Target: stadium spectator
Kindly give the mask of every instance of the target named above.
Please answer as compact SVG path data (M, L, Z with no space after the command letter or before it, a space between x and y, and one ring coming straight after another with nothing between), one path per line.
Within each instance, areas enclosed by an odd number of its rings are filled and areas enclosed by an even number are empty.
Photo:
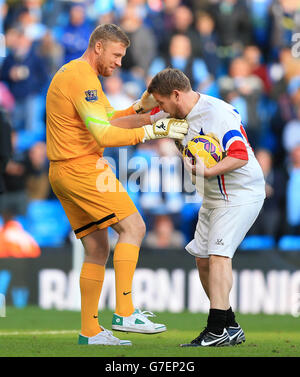
M169 49L167 56L162 55L155 58L150 67L148 72L149 80L156 74L163 69L167 67L177 68L183 71L190 79L193 89L198 90L204 88L211 83L209 73L206 65L203 60L192 55L192 48L190 40L188 37L182 34L174 34L171 39Z
M48 83L53 76L61 66L63 63L63 49L61 45L55 39L52 33L48 30L42 38L38 46L37 47L37 51L40 56L44 59L46 67L48 74Z
M2 26L4 31L6 32L9 28L14 27L17 22L18 17L21 11L24 10L24 5L20 2L11 2L9 5L7 1L6 2L6 6L3 8L4 16L2 23L4 24Z
M184 244L184 240L181 232L175 229L174 223L173 222L173 218L169 215L164 214L160 215L155 216L153 229L147 233L143 245L154 248L181 248Z
M285 223L286 223L284 214L286 205L286 189L287 175L285 171L282 167L276 167L274 166L272 153L268 150L264 149L258 149L255 154L264 174L266 185L266 197L264 205L255 223L250 230L249 234L266 235L274 237L277 241L286 229Z
M277 57L281 49L287 47L288 49L291 45L292 37L293 33L300 32L300 15L299 2L292 0L274 0L272 3L270 8L271 20L270 38L271 52L272 56Z
M17 214L12 210L7 210L3 215L3 225L0 229L0 258L36 258L40 256L41 250L39 246L32 236L26 231L25 231L20 223L13 218Z
M4 81L7 85L15 99L15 105L12 114L12 126L14 130L18 131L16 147L20 152L26 150L38 140L43 140L45 136L45 127L43 119L43 98L42 94L48 79L46 67L42 58L38 56L32 44L32 40L25 35L24 31L18 29L14 38L14 45L11 46L11 51L4 60L1 68L0 79Z
M48 199L51 190L50 185L48 178L48 171L49 165L47 157L46 148L45 142L40 141L33 145L30 149L28 153L28 167L26 181L26 186L28 198L30 200L39 200Z
M7 1L8 6L7 9L7 14L4 21L5 29L6 30L12 27L24 27L28 26L31 32L31 37L40 35L47 27L43 19L43 15L42 4L43 0L23 0L21 1Z
M280 54L279 58L280 64L282 67L284 71L284 78L287 83L294 77L300 75L300 69L299 60L297 57L293 56L292 52L290 48L284 48L280 50Z
M287 221L289 227L286 233L295 234L300 234L300 197L299 193L300 177L300 145L299 141L293 148L290 152L290 156L291 164L289 168L289 176L287 184L287 190L286 195L287 205L286 209Z
M0 213L5 213L6 209L11 207L13 205L15 209L15 213L21 215L25 215L26 213L28 201L28 197L26 189L26 184L28 164L25 153L16 152L15 146L16 132L12 131L11 138L12 151L11 156L6 166L5 171L3 175L4 183L6 190L0 198Z
M216 25L216 29L219 39L219 45L220 57L223 63L223 68L226 69L230 60L241 54L244 46L251 43L252 35L251 20L249 16L249 10L246 1L231 0L218 1L220 2L211 3L208 9L215 21Z
M167 37L166 44L163 51L167 51L170 44L170 41L173 35L178 34L182 34L189 38L192 50L191 54L195 56L197 55L198 45L199 43L197 33L194 26L194 16L191 9L184 5L180 5L175 9L174 14L174 23L173 27L171 31Z
M62 1L52 0L48 1L40 0L43 2L40 8L42 15L42 21L50 31L51 30L61 43L62 28L66 26L69 22L70 18L70 7L74 5L80 3L84 3L80 1L75 3L71 0L66 1Z
M156 54L156 41L152 30L143 24L143 17L139 14L137 6L134 4L128 4L124 11L120 20L120 25L129 37L131 43L125 56L122 61L122 70L135 71L139 76L144 78L149 68L151 62Z
M294 112L295 116L284 126L282 136L282 142L284 147L287 154L288 155L293 148L299 143L300 143L300 119L299 106L295 106L294 108ZM300 91L300 86L298 90Z
M69 13L69 22L67 26L63 28L62 33L61 40L62 46L64 50L64 62L66 63L81 56L85 50L88 44L89 37L92 30L88 21L86 17L86 13L85 8L82 4L76 4L71 7Z
M155 145L145 147L142 145L138 147L138 156L145 160L145 168L141 177L141 190L139 202L143 214L148 220L151 224L156 215L165 214L173 216L175 223L179 223L180 214L183 204L181 173L181 168L180 159L177 154L177 150L173 142L169 140L155 142Z
M100 14L96 22L96 24L100 25L101 24L111 23L118 24L118 20L117 16L115 12L108 12L106 13Z
M300 75L299 63L297 65L297 59L292 57L290 49L284 49L280 50L279 62L271 65L270 72L270 76L272 80L272 90L270 94L270 97L274 104L275 108L271 115L270 124L270 128L275 141L276 148L273 149L274 157L274 163L276 166L281 164L282 158L286 155L286 151L283 145L283 138L282 136L285 125L296 118L295 105L300 102L300 80L297 79L297 75Z
M260 144L262 133L262 123L260 117L258 106L263 92L263 83L261 79L255 75L252 74L250 65L246 59L241 57L239 57L232 60L229 71L229 75L220 77L219 81L220 93L223 99L233 105L237 109L241 116L251 145L255 147Z
M14 46L16 46L19 33L19 29L15 27L11 27L7 29L5 35L5 44L6 50L4 55L7 56L14 48Z
M10 113L13 111L15 105L15 101L14 98L8 88L4 83L0 81L0 103L1 111L4 110Z
M8 162L11 157L12 152L11 135L11 126L7 116L5 113L4 109L3 109L0 104L0 197L1 199L1 195L6 189L3 176L5 172L6 168Z
M108 15L113 15L116 10L115 3L113 0L95 0L91 2L90 1L87 7L87 17L94 22L100 19L103 21L102 17ZM110 19L109 22L100 22L103 23L112 23L113 19Z
M106 78L105 77L104 84L105 89L107 96L107 97L110 103L114 108L119 107L123 109L128 108L132 103L132 99L126 92L124 87L124 83L119 73L118 73Z
M34 42L36 42L40 40L45 34L47 30L46 26L42 23L40 21L38 18L38 14L35 12L28 9L24 9L19 15L18 17L18 21L17 25L23 29L26 36Z
M149 12L146 16L144 21L146 25L148 25L153 31L155 35L157 43L158 50L158 54L164 54L168 47L167 43L168 39L174 28L174 22L175 14L176 10L180 5L182 1L180 0L166 0L162 2L162 8L157 10L153 10Z
M298 106L300 105L300 73L299 75L292 77L288 84L288 92L291 98L292 104L297 107ZM298 118L298 113L297 116Z
M201 11L197 13L195 21L195 26L197 33L197 42L195 52L195 56L202 57L211 75L215 78L218 76L220 67L220 60L218 56L218 37L215 31L215 24L214 20L209 13Z
M287 183L286 199L287 203L286 211L287 217L287 221L289 228L288 233L299 233L300 229L300 197L299 193L300 173L300 105L296 109L296 118L291 121L284 127L283 134L283 144L288 157L287 164L288 173L289 175Z
M249 64L251 72L251 74L256 76L260 78L262 81L264 85L264 92L265 94L269 94L271 90L271 81L269 75L268 68L263 62L263 57L259 47L258 47L254 45L248 45L250 46L246 46L243 52L243 56L245 59Z
M0 33L2 34L4 30L4 25L3 25L7 11L7 3L6 5L5 0L0 0Z
M253 43L258 46L261 50L265 59L268 59L269 55L269 49L270 45L269 41L270 37L270 28L271 22L270 11L270 7L273 0L253 0L250 2L248 2L249 7L252 26L253 36Z

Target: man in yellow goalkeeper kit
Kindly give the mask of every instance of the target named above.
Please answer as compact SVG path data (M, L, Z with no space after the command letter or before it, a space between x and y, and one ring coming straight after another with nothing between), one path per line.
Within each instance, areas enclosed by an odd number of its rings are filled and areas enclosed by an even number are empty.
M187 121L167 118L165 113L155 115L156 123L148 112L157 105L155 99L146 91L138 102L126 110L115 111L109 103L102 89L98 76L108 77L118 68L129 44L129 39L117 25L105 24L97 27L90 36L89 44L83 56L66 64L55 75L48 90L46 103L47 121L47 151L50 162L49 179L54 192L62 204L77 238L81 239L85 250L85 257L80 276L81 306L81 331L78 344L131 345L130 341L120 340L98 323L98 306L105 273L105 266L109 253L109 248L107 228L111 226L119 235L113 258L116 288L116 307L112 322L112 329L127 332L158 333L166 330L166 326L154 323L147 318L146 314L134 308L131 295L132 281L138 258L140 246L145 233L145 224L128 194L117 179L108 164L103 158L104 147L132 145L152 139L167 137L181 140L187 132Z

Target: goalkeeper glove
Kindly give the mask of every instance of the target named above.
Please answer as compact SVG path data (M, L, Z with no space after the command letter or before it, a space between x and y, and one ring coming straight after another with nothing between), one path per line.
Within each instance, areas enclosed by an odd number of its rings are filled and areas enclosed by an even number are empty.
M138 101L133 104L133 108L136 113L143 113L147 112L151 110L155 107L159 105L158 104L152 94L151 94L146 90Z
M182 119L168 118L164 118L150 125L143 126L145 133L144 140L142 141L167 137L175 139L182 140L187 133L188 129L188 123L186 120Z

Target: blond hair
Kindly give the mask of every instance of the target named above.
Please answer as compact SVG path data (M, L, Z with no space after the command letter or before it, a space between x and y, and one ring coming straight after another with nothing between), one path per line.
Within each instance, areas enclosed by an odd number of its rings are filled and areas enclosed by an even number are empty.
M101 24L95 28L90 37L88 47L90 48L95 46L96 42L100 41L109 42L107 41L117 42L121 42L126 48L130 46L130 41L128 37L122 29L118 26L114 24Z

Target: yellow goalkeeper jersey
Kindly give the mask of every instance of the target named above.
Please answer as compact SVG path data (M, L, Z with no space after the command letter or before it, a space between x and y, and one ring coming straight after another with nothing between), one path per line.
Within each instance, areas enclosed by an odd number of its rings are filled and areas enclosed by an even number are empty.
M142 141L144 137L144 128L125 129L112 126L109 121L115 118L135 113L132 107L122 111L115 111L104 94L101 84L96 73L87 61L78 59L72 61L61 68L54 76L48 90L46 102L47 144L47 153L49 161L56 161L72 159L96 153L102 155L105 147L134 145Z

